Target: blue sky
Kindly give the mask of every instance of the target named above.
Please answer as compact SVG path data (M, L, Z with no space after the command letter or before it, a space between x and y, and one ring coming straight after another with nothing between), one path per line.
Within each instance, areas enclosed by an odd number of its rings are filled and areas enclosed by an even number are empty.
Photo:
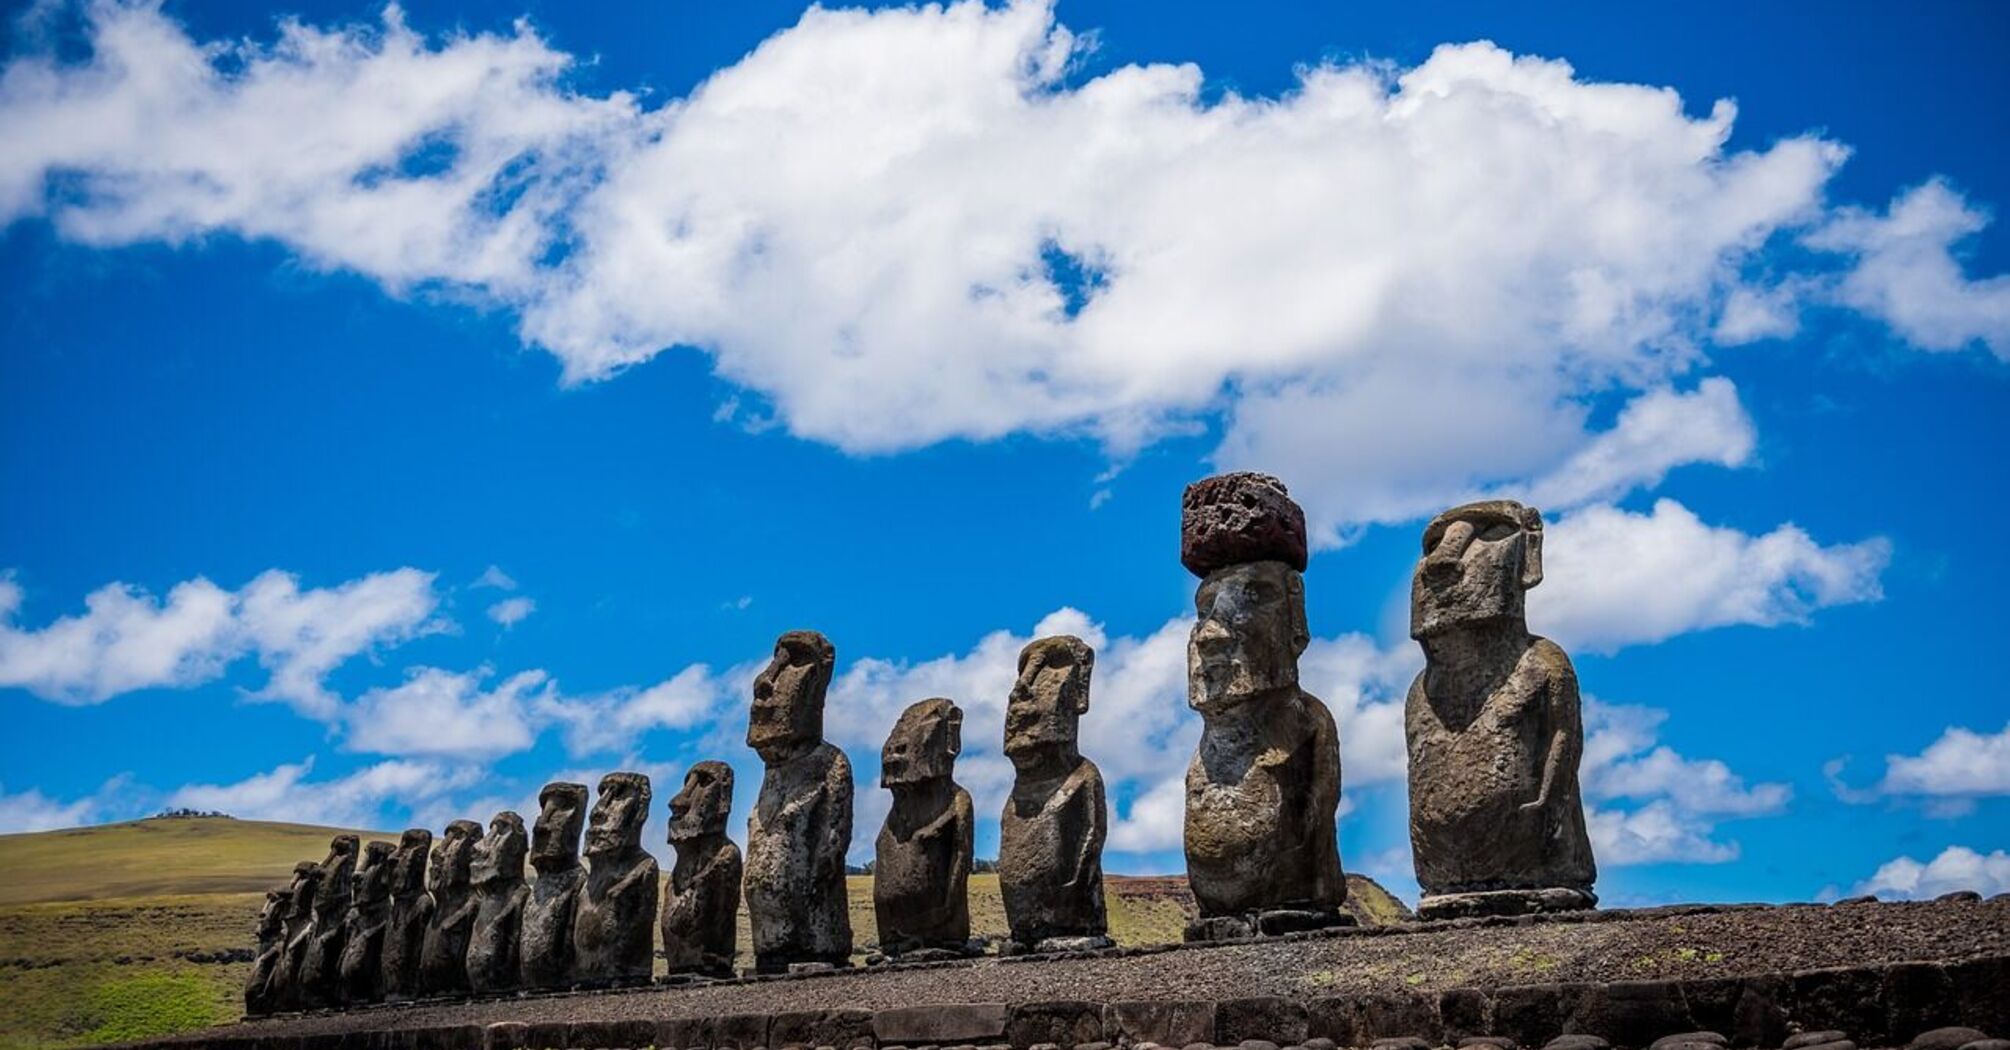
M1219 468L1261 468L1284 477L1314 522L1305 682L1340 718L1345 768L1344 862L1409 894L1399 701L1420 660L1404 629L1407 580L1424 520L1465 497L1514 494L1547 512L1549 577L1530 599L1532 625L1572 651L1587 695L1586 793L1608 902L2010 890L2010 709L1988 668L2009 571L2000 452L2010 411L2010 242L1990 220L2010 198L2009 17L1979 5L1504 9L1086 4L811 10L785 4L333 4L14 5L0 48L0 712L0 831L124 819L173 805L390 828L529 806L541 782L639 767L667 786L699 757L733 762L746 809L759 765L741 743L749 678L783 629L820 628L840 651L828 725L860 770L858 859L885 812L873 752L905 703L946 694L968 711L961 777L990 814L1010 782L997 734L1017 648L1037 632L1079 632L1100 649L1084 747L1112 780L1112 871L1178 871L1179 779L1198 728L1182 697L1192 583L1176 560L1179 488Z

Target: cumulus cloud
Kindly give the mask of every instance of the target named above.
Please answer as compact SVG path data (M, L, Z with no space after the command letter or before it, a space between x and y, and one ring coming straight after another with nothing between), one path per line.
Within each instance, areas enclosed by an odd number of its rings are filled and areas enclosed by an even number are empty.
M1981 342L1998 357L2010 361L2010 274L1974 280L1966 275L1954 247L1978 233L1989 224L1990 215L1972 206L1945 181L1936 179L1897 196L1882 216L1846 207L1805 239L1811 247L1851 255L1855 261L1833 294L1843 304L1884 321L1911 344L1928 350L1953 351Z
M35 832L98 823L124 815L131 815L128 807L120 804L127 800L130 778L122 775L107 782L91 795L69 801L49 797L35 787L9 794L0 783L0 834Z
M525 619L535 610L535 602L526 596L515 596L490 605L486 611L490 619L505 627L511 627Z
M1952 891L1971 890L1986 896L2010 892L2010 854L1999 848L1985 855L1965 846L1949 846L1924 864L1909 856L1901 856L1880 866L1869 879L1857 884L1852 893L1875 894L1885 898L1928 899Z
M1719 759L1690 759L1658 739L1669 713L1652 707L1606 703L1587 697L1583 708L1587 742L1579 770L1589 830L1599 864L1612 867L1657 863L1713 864L1733 861L1741 854L1737 843L1716 838L1717 824L1723 820L1773 815L1784 811L1793 794L1785 783L1749 784Z
M1611 651L1628 645L1657 642L1682 633L1732 625L1770 626L1806 622L1815 610L1836 605L1875 601L1883 597L1879 578L1890 557L1889 543L1880 538L1823 546L1795 525L1784 524L1761 536L1707 524L1680 503L1662 498L1644 515L1601 503L1567 515L1548 527L1544 546L1545 580L1528 598L1531 627L1574 650Z
M655 730L685 730L704 726L714 721L732 699L748 692L734 687L734 683L751 677L752 671L734 671L723 677L715 675L705 664L689 665L670 678L643 689L619 689L595 696L565 697L553 692L538 699L534 714L542 722L560 727L568 752L575 756L622 751L636 747L643 733Z
M495 757L531 748L537 734L528 710L551 694L556 687L544 672L535 670L514 674L489 691L481 688L488 671L458 673L423 666L409 672L406 681L394 687L371 689L343 709L342 717L347 727L345 746L349 750L399 755L430 755L468 757Z
M311 756L298 763L282 764L269 771L229 784L191 784L171 792L167 803L172 806L224 811L241 818L316 824L359 829L384 828L388 823L426 812L428 826L435 826L460 814L447 802L453 794L481 784L490 773L481 766L393 760L368 766L337 778L309 780L315 762ZM443 812L452 814L435 821Z
M79 243L185 242L216 234L280 241L315 265L365 273L396 293L437 287L515 310L523 338L556 356L569 382L602 378L678 345L708 353L718 374L740 388L721 411L856 452L1025 433L1092 435L1118 454L1219 418L1222 466L1261 465L1294 480L1323 543L1362 523L1406 519L1470 492L1538 483L1578 500L1650 483L1681 462L1742 463L1750 429L1726 384L1673 392L1706 368L1711 333L1733 343L1791 329L1794 300L1739 277L1780 233L1820 228L1820 245L1861 255L1852 287L1934 286L1953 236L1977 223L1965 207L1827 222L1821 195L1847 151L1812 134L1732 152L1729 101L1694 116L1672 89L1583 79L1567 64L1478 43L1440 47L1413 69L1372 62L1310 65L1280 98L1209 92L1195 65L1127 65L1082 76L1083 43L1039 0L988 8L976 2L867 12L816 8L683 96L648 109L626 94L590 98L566 86L570 60L528 27L424 40L391 7L378 27L282 23L276 42L198 41L154 5L105 3L86 9L88 59L22 53L0 77L0 223L41 216ZM1900 329L1938 346L1954 337L1924 320L1951 302L1960 330L1992 332L2001 277L1935 299L1858 293L1847 300L1882 316L1923 300ZM1639 408L1605 432L1590 428L1587 401L1615 390Z
M285 701L310 716L332 717L340 702L322 686L322 678L340 663L381 646L392 645L443 626L431 618L439 603L432 574L406 568L359 577L330 588L303 589L294 575L271 569L233 593L199 577L173 586L163 600L125 583L110 583L86 596L84 614L62 617L41 628L25 629L15 624L23 593L16 581L0 576L0 686L17 686L43 698L69 704L94 704L126 692L149 688L186 688L218 679L232 663L250 654L270 673L266 684L249 695L255 698Z
M1923 802L1929 815L1946 817L1961 816L1973 810L1977 799L2010 795L2010 723L1997 733L1979 733L1960 726L1950 726L1918 755L1887 754L1882 780L1867 788L1850 787L1842 777L1848 758L1837 758L1825 764L1824 773L1836 794L1846 802L1865 803L1883 799L1915 800Z

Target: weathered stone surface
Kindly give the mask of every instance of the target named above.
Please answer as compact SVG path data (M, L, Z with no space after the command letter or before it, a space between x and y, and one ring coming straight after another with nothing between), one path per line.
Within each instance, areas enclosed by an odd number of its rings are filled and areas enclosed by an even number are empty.
M1493 992L1491 998L1492 1028L1497 1033L1525 1045L1534 1046L1540 1045L1560 1032L1568 1009L1565 987L1555 983L1502 988Z
M427 995L449 995L466 991L469 986L466 958L479 902L472 888L472 859L483 835L482 826L466 819L451 822L433 848L426 880L433 905L426 930L421 961L420 991Z
M1952 983L1944 967L1937 963L1913 962L1896 964L1886 968L1880 993L1885 1009L1885 1031L1892 1042L1939 1029L1957 1018L1952 1016ZM1958 1043L1930 1050L1956 1050ZM1914 1047L1924 1034L1913 1039Z
M1301 508L1290 498L1283 482L1272 476L1250 472L1236 472L1206 478L1188 485L1182 497L1181 563L1197 576L1204 578L1227 566L1265 561L1280 561L1296 572L1304 572L1308 562L1305 519Z
M734 770L721 761L700 761L687 771L682 790L671 800L668 839L676 853L661 916L662 940L668 975L732 976L743 865L740 850L725 834L734 788Z
M713 1019L708 1017L676 1017L657 1020L654 1045L665 1050L691 1050L713 1046Z
M771 1017L767 1045L772 1049L832 1047L841 1050L874 1046L872 1011L858 1009L800 1011L775 1014Z
M659 889L659 864L640 844L652 800L651 779L637 772L613 772L601 777L584 844L591 867L572 928L577 980L588 984L649 982Z
M1051 1001L1016 1005L1010 1010L1003 1040L1016 1047L1048 1043L1064 1048L1075 1047L1104 1040L1104 1030L1101 1004L1083 1001Z
M1953 1014L1949 1019L1995 1033L2010 1033L2010 995L2003 994L2003 989L2010 986L2010 956L1998 956L1948 965L1947 970L1952 984Z
M1489 1014L1490 1001L1486 993L1478 988L1464 987L1445 990L1439 994L1438 1010L1440 1019L1444 1027L1445 1039L1463 1044L1463 1040L1487 1034L1492 1026Z
M882 751L882 785L893 793L893 803L875 843L874 900L880 951L889 956L927 949L963 951L971 935L966 887L973 857L974 813L968 793L953 781L954 762L961 749L962 711L948 698L931 698L908 706L896 722Z
M1656 1038L1649 1046L1649 1050L1670 1050L1677 1047L1712 1046L1722 1047L1727 1045L1727 1039L1723 1034L1713 1031L1699 1030L1690 1032L1676 1033Z
M2010 1050L2010 1039L1996 1038L1983 1038L1963 1045L1959 1050Z
M1620 1047L1643 1047L1663 1034L1693 1028L1679 985L1669 981L1619 981L1601 985L1586 985L1564 1025L1564 1034L1592 1034L1601 1036Z
M1741 989L1732 1010L1728 1031L1735 1046L1769 1047L1780 1044L1784 1039L1789 1017L1788 1006L1792 992L1792 981L1784 975L1762 975L1740 979Z
M919 1046L933 1044L952 1044L961 1042L990 1043L1004 1039L1009 1018L1008 1005L1000 1003L943 1004L879 1010L874 1015L873 1025L875 1038L881 1047L896 1045Z
M286 917L291 908L293 888L289 887L268 891L258 919L256 930L257 945L251 972L246 981L244 996L247 1015L255 1016L271 1012L277 1005L279 989L273 986L274 975L279 973L286 946Z
M533 829L529 860L536 874L524 903L520 943L522 986L534 989L568 988L574 980L573 926L586 876L578 851L589 798L584 783L553 782L544 786L539 795L540 812Z
M1796 1020L1808 1027L1832 1028L1849 1032L1856 1041L1870 1045L1882 1045L1886 1026L1881 994L1881 981L1878 971L1858 968L1827 968L1794 973L1793 1013Z
M1958 1050L1968 1044L1989 1038L1987 1034L1976 1029L1962 1026L1944 1026L1923 1031L1912 1037L1906 1044L1907 1050Z
M385 1000L397 1001L413 998L421 992L423 951L427 929L433 913L434 903L426 885L428 855L433 845L431 831L414 827L403 832L392 858L391 897L382 957L382 984Z
M1433 1043L1421 1037L1412 1035L1378 1038L1370 1044L1372 1050L1433 1050Z
M1284 909L1326 914L1339 924L1346 892L1334 828L1341 780L1337 735L1331 714L1317 698L1299 688L1297 660L1309 641L1301 576L1281 561L1259 561L1222 567L1204 579L1196 594L1197 619L1188 646L1189 704L1203 716L1202 737L1187 772L1184 841L1190 883L1201 918L1189 931L1190 940L1218 935L1232 926L1207 920L1235 918L1254 931L1257 912Z
M1602 1037L1585 1034L1559 1036L1542 1045L1542 1050L1608 1050L1611 1044Z
M359 847L357 835L341 835L333 838L314 891L309 937L297 977L298 1006L321 1007L337 1004L340 997L340 970L344 936L344 925L352 898L354 873Z
M757 970L784 973L790 964L808 962L848 965L852 945L844 867L852 832L853 780L850 764L843 752L823 740L823 707L836 653L827 639L814 631L791 631L779 637L771 664L756 678L747 741L765 763L763 782L749 825L743 889L749 913Z
M1109 1003L1103 1011L1105 1036L1122 1044L1155 1043L1167 1046L1183 1046L1189 1043L1212 1041L1216 1028L1215 1003L1207 1000L1153 1000Z
M1491 1035L1475 1035L1461 1038L1456 1045L1462 1050L1491 1047L1495 1050L1519 1050L1519 1044L1514 1040L1505 1036Z
M484 1050L537 1050L529 1040L530 1026L527 1022L513 1021L491 1022L485 1026L483 1041Z
M1983 898L1979 892L1972 890L1957 890L1941 894L1933 899L1937 902L1951 903L1962 902L1980 902Z
M1595 865L1583 818L1578 781L1583 734L1577 676L1562 648L1527 631L1524 594L1542 581L1542 524L1539 512L1509 500L1467 504L1439 515L1424 531L1424 553L1413 576L1411 634L1423 647L1427 664L1409 690L1405 712L1413 853L1421 887L1420 918L1558 910L1594 905Z
M1031 948L1055 938L1106 938L1108 929L1100 859L1108 827L1104 783L1098 767L1078 753L1079 717L1088 710L1094 651L1073 635L1035 639L1022 650L1005 720L1004 751L1014 766L1015 779L1001 819L998 870L1003 906L1014 943Z
M469 985L477 993L510 990L521 986L520 942L523 908L529 892L523 873L528 844L527 834L519 814L505 810L493 816L487 833L475 847L471 871L476 909L467 947L466 962Z
M567 1025L567 1050L644 1050L655 1045L656 1022L645 1020L608 1020L601 1021L575 1022Z
M1295 1000L1279 997L1249 997L1219 1001L1216 1005L1216 1043L1220 1045L1234 1045L1246 1039L1270 1039L1285 1043L1298 1043L1307 1037L1309 1018L1307 1008Z
M383 954L389 925L394 846L389 842L373 841L367 845L352 878L351 905L344 920L344 944L339 966L339 999L348 1003L372 1003L383 999Z
M1824 1029L1820 1030L1800 1032L1786 1038L1782 1044L1782 1050L1800 1050L1804 1047L1808 1047L1843 1041L1848 1038L1848 1033L1839 1030Z

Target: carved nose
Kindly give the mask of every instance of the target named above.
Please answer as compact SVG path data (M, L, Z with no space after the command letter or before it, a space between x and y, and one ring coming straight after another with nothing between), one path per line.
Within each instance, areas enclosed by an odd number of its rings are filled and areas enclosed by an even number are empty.
M1447 526L1437 545L1426 558L1423 569L1427 578L1437 580L1456 578L1463 573L1462 556L1474 533L1472 523L1464 521L1456 521Z

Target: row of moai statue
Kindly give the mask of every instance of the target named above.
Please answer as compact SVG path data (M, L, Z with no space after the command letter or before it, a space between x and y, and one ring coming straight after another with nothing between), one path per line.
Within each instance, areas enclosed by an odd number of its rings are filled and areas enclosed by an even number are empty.
M528 854L536 879L523 880L527 836L515 813L499 813L488 828L457 820L437 846L423 829L358 853L355 836L337 837L326 861L299 865L292 886L269 894L246 1004L255 1012L409 997L647 982L658 905L656 864L639 844L651 792L646 776L614 772L602 780L579 861L584 785L548 784ZM1424 919L1591 908L1595 870L1577 787L1583 735L1576 675L1560 647L1527 631L1524 594L1542 580L1542 519L1535 509L1498 499L1452 508L1429 523L1413 581L1411 629L1427 660L1406 698L1412 843ZM1325 704L1300 686L1298 663L1310 640L1302 576L1309 554L1303 513L1275 477L1233 472L1189 485L1182 503L1182 563L1200 579L1188 652L1188 700L1203 724L1186 776L1184 849L1197 911L1188 940L1230 939L1350 925L1336 827L1342 787L1338 730ZM757 973L849 966L854 951L845 874L852 834L853 776L847 756L823 737L824 708L836 650L819 632L790 631L755 681L746 741L766 767L742 854L726 834L734 772L721 761L694 764L669 809L675 862L661 901L662 953L671 976L732 976L739 902L748 908ZM1079 719L1088 711L1095 652L1078 637L1041 637L1023 648L1004 723L1004 749L1016 773L1001 819L998 870L1012 953L1085 950L1109 945L1100 863L1108 816L1101 773L1079 750ZM881 781L894 800L875 844L874 902L881 958L913 960L974 954L966 889L973 861L974 808L953 777L963 717L954 701L931 697L903 711L882 750Z

